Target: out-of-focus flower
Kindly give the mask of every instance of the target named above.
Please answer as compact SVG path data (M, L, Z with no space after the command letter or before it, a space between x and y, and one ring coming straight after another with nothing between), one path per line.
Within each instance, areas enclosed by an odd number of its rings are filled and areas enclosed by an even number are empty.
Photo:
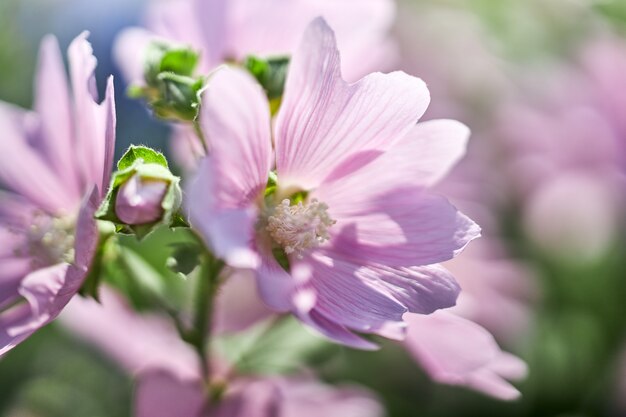
M3 246L0 252L0 354L7 351L56 317L81 286L96 250L98 231L93 215L108 184L115 141L115 116L112 78L108 83L104 101L98 105L94 74L96 63L85 33L72 42L68 51L72 89L69 89L57 41L52 36L44 39L40 52L36 81L35 112L28 112L0 102L0 124L4 136L0 144L0 180L5 190L0 195L0 230Z
M508 147L509 173L519 201L524 203L522 214L527 235L547 252L570 261L591 261L606 253L616 239L623 203L625 155L624 146L626 135L620 114L626 111L621 90L607 86L620 85L626 78L617 68L626 68L626 47L609 41L594 43L584 51L584 66L577 70L563 69L547 79L554 80L538 99L512 102L502 108L500 133Z
M275 377L240 379L230 385L219 402L213 405L206 398L200 381L186 381L177 379L166 373L157 371L142 376L136 394L136 417L270 417L278 415L285 417L311 417L315 416L342 417L380 417L384 415L382 407L371 393L361 388L353 387L335 387L324 385L311 378L303 377Z
M213 75L213 81L203 97L201 119L206 135L220 139L213 142L210 156L204 159L189 189L188 207L191 219L215 254L232 266L255 269L259 291L265 302L277 311L289 311L330 338L355 347L374 349L375 345L355 335L352 330L402 339L405 326L401 316L407 311L426 313L454 304L459 288L450 274L435 263L452 258L479 234L479 227L441 197L428 193L425 188L440 179L464 152L469 130L458 122L443 120L414 125L429 104L428 92L422 81L402 73L373 74L350 86L341 79L338 54L332 30L319 18L307 29L301 47L294 53L281 108L276 118L273 152L268 104L263 92L245 72L224 68ZM276 172L271 171L275 158Z
M115 293L102 287L100 303L90 299L73 299L60 318L65 326L113 358L139 379L135 397L135 416L140 417L232 417L271 416L300 417L317 415L349 417L378 417L383 415L382 408L373 395L364 389L353 387L331 387L315 381L311 376L287 377L225 377L227 364L213 361L214 378L223 391L219 400L211 400L200 376L201 365L192 347L181 340L175 328L166 320L151 314L138 315L126 306Z
M157 368L170 373L179 378L190 379L196 378L200 365L198 358L191 346L183 342L171 321L159 316L134 312L130 306L126 305L116 293L107 287L102 287L99 294L99 302L92 299L76 298L70 302L60 318L60 322L71 331L100 349L134 375Z
M201 56L200 71L205 74L226 61L242 60L249 55L285 55L293 52L307 25L316 17L323 16L336 29L339 45L344 53L342 65L345 73L350 81L375 70L388 69L395 58L396 49L388 34L394 20L395 8L393 0L349 0L338 2L334 0L292 0L288 2L280 0L181 0L177 1L152 1L147 12L145 24L148 30L136 28L126 30L120 37L114 49L117 61L129 80L136 82L143 80L145 56L141 53L152 40L159 39L189 46L198 50Z
M520 392L507 381L524 378L527 372L526 364L514 355L501 351L496 342L488 331L471 321L446 311L438 311L430 315L407 314L406 320L409 324L405 345L414 358L421 364L432 378L441 383L466 386L504 400L519 398Z

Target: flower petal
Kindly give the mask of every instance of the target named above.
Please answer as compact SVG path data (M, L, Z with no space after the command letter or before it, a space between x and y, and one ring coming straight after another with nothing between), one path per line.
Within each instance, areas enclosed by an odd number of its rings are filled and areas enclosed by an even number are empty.
M352 161L360 154L384 151L407 134L424 112L429 102L429 95L424 82L400 72L388 74L374 73L351 85L341 79L339 55L333 33L323 19L317 18L307 29L300 47L292 57L281 108L276 120L276 166L282 186L296 185L306 189L316 188L327 176L342 177L356 169Z
M268 103L260 86L253 81L251 77L242 71L224 68L220 70L211 77L210 85L203 95L201 121L204 133L210 140L211 153L202 161L188 194L188 205L192 220L200 229L209 245L228 262L240 260L236 266L254 266L250 250L256 213L253 204L265 188L271 164L270 120Z
M527 368L520 359L501 351L496 342L488 331L477 324L448 312L439 311L428 316L409 314L405 317L410 325L405 345L414 358L421 364L434 380L443 383L455 385L464 385L500 399L509 400L519 397L519 392L504 378L515 379L524 377Z
M134 415L138 417L191 417L202 416L205 405L205 400L200 381L194 380L181 380L166 371L154 370L141 375L135 393L135 410Z
M84 32L70 43L68 54L74 101L74 114L76 134L76 150L78 161L81 165L83 175L84 187L89 187L97 185L101 193L105 193L109 181L113 155L115 136L115 130L114 91L112 77L108 80L105 98L102 103L98 104L96 82L94 73L97 62L90 44L87 40L88 33Z
M313 309L308 312L299 312L295 313L296 317L301 321L325 336L334 341L341 344L358 349L369 350L375 350L379 349L379 346L360 337L355 334L347 328L329 319L314 309Z
M63 61L57 40L54 36L49 35L42 41L40 49L35 88L36 93L35 102L35 109L40 119L40 131L37 137L36 145L49 164L57 173L76 200L80 199L82 193L80 179L74 151L74 136L72 114L68 83Z
M369 281L373 285L379 286L407 308L410 313L430 314L437 310L454 306L461 289L452 274L440 265L430 265L405 268L393 268L381 266L367 268L363 268L360 277Z
M408 309L395 299L383 288L372 283L376 283L376 271L369 270L353 263L338 259L333 259L320 253L314 253L303 260L311 266L312 275L309 282L316 294L315 310L338 324L360 332L381 334L387 337L398 339L403 339L405 326L402 317ZM363 274L369 275L363 280Z
M398 188L374 197L361 194L357 191L342 194L340 191L327 187L311 195L328 204L330 216L338 222L330 229L332 246L328 249L340 256L357 260L361 263L370 265L377 264L395 267L427 265L444 261L453 258L472 240L480 236L480 228L470 219L461 213L443 197L431 194L417 188Z

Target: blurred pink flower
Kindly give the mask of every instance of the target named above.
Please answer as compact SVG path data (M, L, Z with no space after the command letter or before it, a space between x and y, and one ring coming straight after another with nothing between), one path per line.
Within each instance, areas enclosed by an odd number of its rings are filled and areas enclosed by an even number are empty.
M350 417L378 417L383 415L382 408L372 394L363 389L352 387L342 387L336 388L319 383L310 376L266 377L245 378L232 376L227 368L228 364L214 358L213 364L214 380L227 384L223 399L219 403L211 404L200 376L200 363L193 348L181 340L175 328L168 320L153 314L138 314L131 309L111 290L105 287L101 289L101 303L90 299L74 298L61 316L61 322L74 333L91 343L118 362L129 372L139 378L135 396L135 416L166 417L232 417L273 416L277 413L285 417L303 417L316 415ZM224 380L226 373L231 375Z
M261 89L245 72L226 68L214 73L211 84L203 97L201 122L206 135L215 138L210 155L204 159L187 193L191 220L217 256L232 266L255 269L258 287L263 300L276 311L289 311L330 338L355 347L370 349L377 346L355 335L352 330L402 339L405 326L401 316L407 311L426 313L454 304L459 288L450 274L435 263L452 258L479 234L479 227L441 197L429 193L426 188L440 179L463 154L469 130L458 122L442 120L414 125L428 105L429 95L423 81L400 72L369 75L351 86L341 79L338 54L332 30L319 18L307 29L301 46L293 56L281 108L274 123L274 152L267 99ZM278 180L273 194L263 197L274 160ZM275 248L283 251L290 261L291 273L286 272L273 255ZM301 191L308 194L299 204L290 204L289 196Z
M545 251L555 256L564 257L571 261L589 262L605 254L615 243L624 207L624 191L626 184L626 131L622 115L626 113L626 100L622 91L614 86L622 85L626 78L622 69L626 68L626 46L615 40L603 39L590 43L582 52L582 66L561 68L546 78L544 73L536 84L545 87L538 96L514 101L502 107L499 133L507 146L508 172L518 200L523 203L522 214L526 234Z
M200 381L180 380L165 372L156 371L142 375L136 393L135 416L140 417L271 417L279 415L283 417L312 417L316 416L335 417L382 417L384 413L382 407L371 393L361 388L353 387L334 387L322 384L309 377L274 377L238 379L230 385L219 403L212 405L207 399Z
M235 59L240 60L251 54L264 56L289 54L294 51L307 25L316 17L323 16L336 30L339 44L343 52L343 70L350 81L375 70L388 69L395 59L396 49L388 34L395 16L395 6L393 0L230 0L197 0L157 1L150 2L145 21L146 29L134 28L124 31L116 44L114 52L117 61L127 78L135 82L143 80L143 54L137 52L144 51L150 40L161 39L193 47L201 52L201 72L206 73L224 62Z
M438 311L430 315L407 314L406 319L409 324L407 337L404 343L407 349L435 381L446 384L466 386L502 400L511 400L519 397L520 392L507 381L524 378L527 372L526 364L516 356L501 351L493 337L488 331L471 321L447 311Z
M108 184L114 149L115 133L115 116L112 78L108 82L105 100L98 105L94 74L96 60L85 32L72 42L68 52L72 90L68 87L63 62L56 39L48 36L42 43L36 80L35 112L29 112L0 102L0 124L4 135L0 145L0 180L5 191L0 192L0 234L3 244L0 253L0 354L4 353L55 318L82 285L96 248L98 233L93 214Z

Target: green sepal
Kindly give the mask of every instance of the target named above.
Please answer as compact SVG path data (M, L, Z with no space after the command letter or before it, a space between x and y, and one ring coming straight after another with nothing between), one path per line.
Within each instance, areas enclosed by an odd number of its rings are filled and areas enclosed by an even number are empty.
M99 292L100 284L104 275L104 267L108 253L111 249L113 243L114 229L113 225L110 222L98 221L99 237L97 249L90 266L88 274L83 283L79 291L80 295L87 298L92 298L99 302L100 302Z
M283 248L277 247L272 249L272 253L275 259L278 263L286 272L290 273L291 270L290 265L289 257L288 256L285 252Z
M243 63L243 67L247 70L254 76L264 89L270 101L279 101L272 107L277 108L276 104L280 104L280 99L283 93L290 60L289 56L281 56L265 58L261 58L256 56L251 55L246 57Z
M167 267L174 272L181 275L185 278L188 275L200 265L205 249L196 242L178 242L169 246L173 247L173 252L166 262Z
M172 174L168 167L167 161L163 154L147 147L131 145L118 163L118 170L113 174L108 193L95 214L96 219L112 222L115 226L117 234L134 234L138 239L142 239L160 225L166 225L170 227L189 227L179 211L182 201L182 192L180 186L180 178ZM163 216L157 221L145 224L135 225L129 225L120 220L115 211L115 204L120 187L134 175L139 175L142 179L159 180L168 183L167 190L161 202L161 206L163 210Z
M198 112L200 100L199 96L204 84L204 78L200 76L193 76L199 61L199 54L195 51L185 47L173 46L163 42L153 42L147 49L144 73L145 85L133 85L128 88L127 93L129 97L137 99L145 99L156 116L167 120L192 121L196 119Z
M163 154L148 147L135 145L131 145L125 153L120 159L117 164L118 171L124 170L131 167L139 158L145 163L154 163L162 166L168 168L167 160Z

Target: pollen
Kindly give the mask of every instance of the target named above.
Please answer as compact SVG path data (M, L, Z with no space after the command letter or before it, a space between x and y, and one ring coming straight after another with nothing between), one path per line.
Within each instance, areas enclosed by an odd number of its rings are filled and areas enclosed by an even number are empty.
M30 257L34 267L43 267L52 265L63 262L71 263L74 262L74 244L75 220L73 216L59 217L52 217L46 214L41 213L37 213L32 217L32 222L25 234L25 244L18 251L17 255L26 256Z
M289 199L285 199L277 206L276 206L272 215L268 217L268 223L266 229L274 241L283 248L286 254L295 254L300 258L305 250L316 247L323 243L329 239L328 229L337 222L329 217L327 205L314 199L307 203L299 202L293 206Z

